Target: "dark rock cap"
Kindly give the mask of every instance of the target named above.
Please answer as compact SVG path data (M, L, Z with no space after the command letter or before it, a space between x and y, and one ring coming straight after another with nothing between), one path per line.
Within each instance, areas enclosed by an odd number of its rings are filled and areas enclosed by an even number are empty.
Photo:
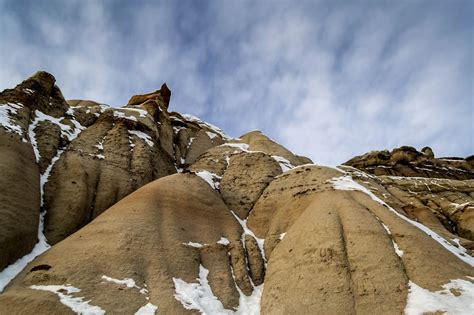
M150 93L141 95L135 95L130 98L127 105L139 105L149 100L155 100L164 105L165 108L168 109L169 104L171 97L171 92L165 82L161 87L160 89Z

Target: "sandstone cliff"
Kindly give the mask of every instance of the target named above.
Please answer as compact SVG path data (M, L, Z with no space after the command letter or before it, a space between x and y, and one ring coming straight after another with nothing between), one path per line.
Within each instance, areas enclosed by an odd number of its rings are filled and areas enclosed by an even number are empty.
M296 155L257 130L233 139L219 129L195 117L168 111L172 91L165 85L153 93L133 96L125 107L116 108L86 100L65 100L51 74L38 72L14 88L0 93L0 268L0 314L59 314L74 313L95 314L170 314L193 313L216 314L419 314L433 312L474 313L474 158L436 158L431 149L398 148L391 151L375 151L354 158L337 168L315 165L307 158Z

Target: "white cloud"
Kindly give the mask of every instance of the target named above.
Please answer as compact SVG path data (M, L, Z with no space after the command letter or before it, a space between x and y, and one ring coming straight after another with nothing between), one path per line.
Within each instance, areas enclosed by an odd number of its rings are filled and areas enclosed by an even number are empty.
M430 146L440 155L465 155L473 153L473 109L472 40L473 32L471 2L437 3L318 2L232 2L188 3L185 7L171 1L160 3L139 2L136 6L126 1L114 6L107 2L86 1L53 4L58 14L53 19L50 11L37 9L35 2L21 9L9 9L5 3L1 15L1 58L0 88L11 87L38 69L45 69L55 74L66 98L88 98L118 106L126 102L131 95L155 90L166 80L173 91L172 109L199 115L236 136L255 128L259 128L297 153L308 155L319 163L337 164L370 150L390 148L401 145Z

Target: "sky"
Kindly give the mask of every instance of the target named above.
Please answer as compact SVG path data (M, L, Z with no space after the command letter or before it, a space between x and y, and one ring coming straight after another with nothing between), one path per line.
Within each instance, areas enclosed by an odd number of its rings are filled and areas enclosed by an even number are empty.
M37 70L45 70L55 75L58 85L67 99L90 99L116 107L125 105L132 95L155 91L165 81L173 92L169 110L196 115L236 137L256 128L297 154L308 156L317 164L337 165L365 152L409 145L420 149L429 145L437 156L466 156L474 154L474 0L387 1L381 0L348 1L258 1L202 0L138 1L48 0L42 1L0 0L0 90L13 87Z

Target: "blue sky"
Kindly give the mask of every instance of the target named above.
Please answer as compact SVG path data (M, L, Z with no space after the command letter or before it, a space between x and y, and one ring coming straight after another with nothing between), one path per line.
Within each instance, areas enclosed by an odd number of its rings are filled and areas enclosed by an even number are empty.
M317 163L336 165L366 151L409 145L417 147L431 146L437 156L466 156L474 153L474 48L474 0L388 1L206 1L202 0L160 1L0 1L0 89L12 87L37 70L45 70L54 74L66 98L90 99L116 106L125 105L131 95L150 92L166 81L173 93L170 109L196 115L220 127L234 137L257 128L297 153L309 156Z

